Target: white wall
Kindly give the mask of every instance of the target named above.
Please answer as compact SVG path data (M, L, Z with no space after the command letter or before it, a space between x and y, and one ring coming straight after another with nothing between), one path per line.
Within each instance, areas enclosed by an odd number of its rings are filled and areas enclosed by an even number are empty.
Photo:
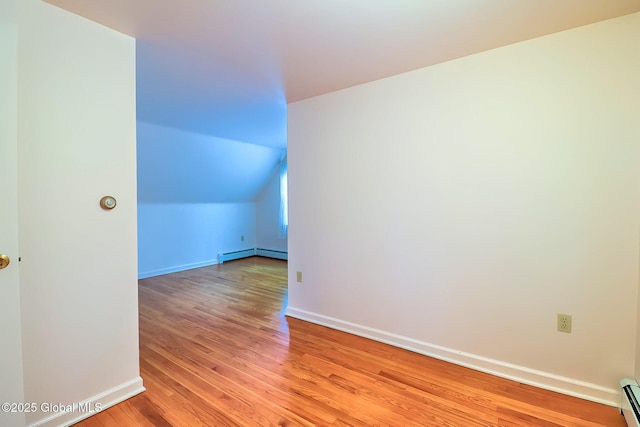
M274 168L272 173L264 187L261 191L256 199L256 227L257 235L256 239L258 248L287 252L287 237L279 237L280 196L280 167L278 163Z
M71 404L89 399L107 405L124 399L143 390L139 373L136 240L135 85L135 40L38 0L21 0L18 51L18 145L20 264L25 394L25 402ZM79 412L57 414L40 411L27 414L27 424L57 425L84 415ZM103 195L114 195L119 203L113 211L103 211L98 204Z
M289 106L290 246L289 315L319 322L522 381L617 405L617 382L634 371L639 258L640 178L640 78L640 13L532 40L295 103ZM556 332L556 313L573 314L573 334ZM303 271L304 284L296 284L295 271Z
M138 218L139 278L148 277L217 263L219 253L255 248L256 244L256 199L281 155L281 149L261 146L209 136L138 121Z
M137 134L138 176L138 200L142 203L241 203L253 201L266 182L281 153L281 149L250 144L143 122L138 122Z
M138 207L139 260L139 277L144 278L218 263L218 254L252 248L256 247L256 208L254 203L166 204L140 203Z

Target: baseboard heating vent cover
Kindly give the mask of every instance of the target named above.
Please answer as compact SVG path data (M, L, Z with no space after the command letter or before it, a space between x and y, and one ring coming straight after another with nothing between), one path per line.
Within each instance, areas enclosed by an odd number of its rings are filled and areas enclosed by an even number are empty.
M631 427L640 427L640 388L638 384L635 380L627 379L623 379L620 383L622 388L621 395L621 411L624 416L628 426Z
M241 250L232 252L228 252L219 254L219 263L223 263L223 262L235 260L248 257L255 256L256 252L255 248L251 248L253 249Z
M256 255L271 258L286 260L288 259L288 253L285 251L281 251L268 249L256 248Z

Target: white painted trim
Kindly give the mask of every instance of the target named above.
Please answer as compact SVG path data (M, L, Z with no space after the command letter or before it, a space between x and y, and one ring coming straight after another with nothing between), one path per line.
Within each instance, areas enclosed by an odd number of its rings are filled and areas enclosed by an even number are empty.
M138 272L138 279L142 279L162 275L193 269L213 265L218 264L218 259L208 260L200 262L194 263L175 266L162 269L143 272Z
M287 252L258 248L250 248L235 252L220 254L218 255L217 259L207 260L200 262L175 266L166 268L138 273L138 279L143 279L182 271L204 267L214 265L228 261L255 256L255 255L272 258L287 260L288 256Z
M145 391L141 377L138 377L82 401L81 404L88 404L89 408L100 402L102 410L106 409ZM87 413L73 412L59 412L48 416L35 423L30 425L30 427L42 427L69 426L89 417L95 414L91 412ZM49 402L53 404L72 404L72 402Z
M284 260L288 260L288 253L284 251L272 250L270 249L256 248L256 255L259 256L271 258Z
M552 391L611 406L618 407L620 402L620 391L590 383L489 358L425 342L326 316L289 306L284 313L288 316L388 344L397 347L486 373Z

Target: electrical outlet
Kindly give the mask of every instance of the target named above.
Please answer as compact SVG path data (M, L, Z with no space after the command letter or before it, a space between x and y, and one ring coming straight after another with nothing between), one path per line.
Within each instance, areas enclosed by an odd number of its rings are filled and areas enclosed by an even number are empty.
M571 333L572 331L572 315L562 314L559 313L557 316L557 330L560 332Z
M302 283L302 273L301 271L297 271L296 274L296 279L298 283Z

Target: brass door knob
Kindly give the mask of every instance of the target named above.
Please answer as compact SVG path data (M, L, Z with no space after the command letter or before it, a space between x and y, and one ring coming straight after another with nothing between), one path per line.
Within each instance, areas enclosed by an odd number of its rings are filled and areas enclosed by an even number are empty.
M10 259L7 255L3 254L0 254L0 269L3 269L7 267L10 263Z

